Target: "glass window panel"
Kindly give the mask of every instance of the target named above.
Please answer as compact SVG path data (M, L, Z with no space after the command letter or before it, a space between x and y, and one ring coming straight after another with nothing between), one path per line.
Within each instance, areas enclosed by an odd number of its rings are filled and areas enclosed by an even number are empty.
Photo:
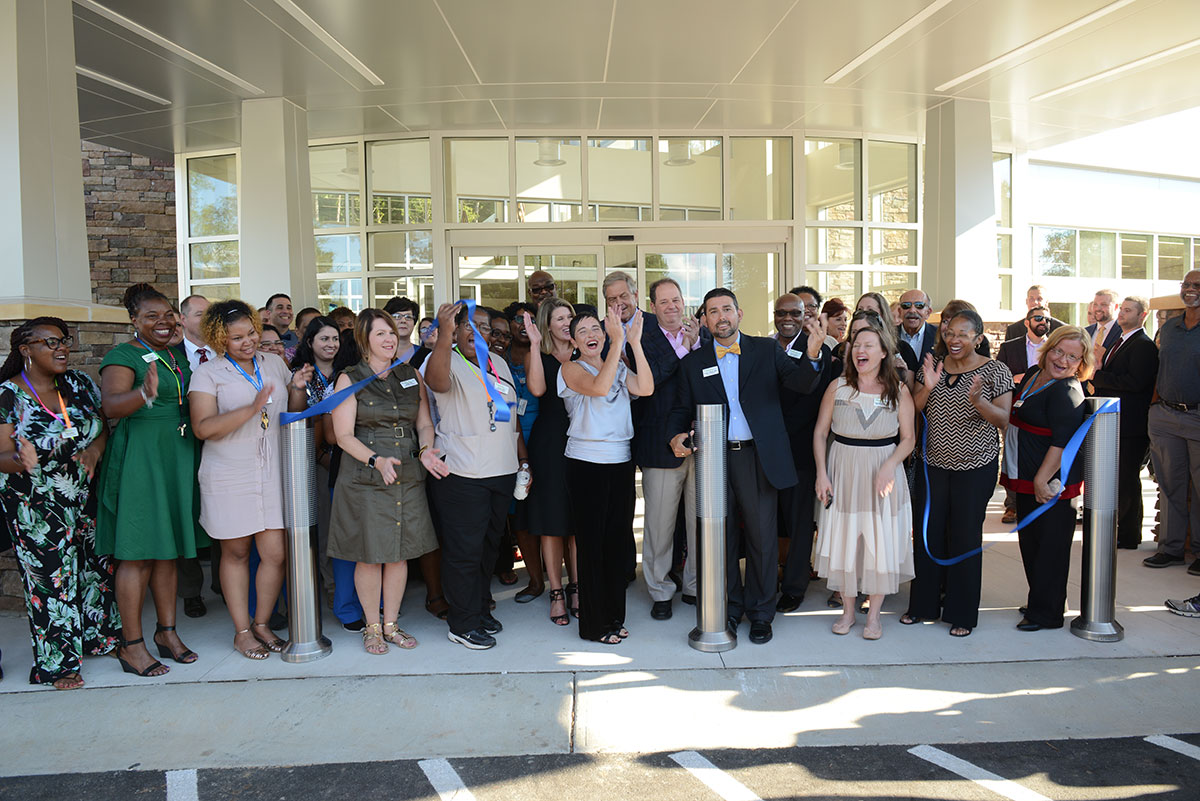
M1037 273L1044 276L1075 276L1075 245L1076 233L1075 229L1069 229L1034 227L1032 231L1033 248L1033 260L1037 268Z
M605 139L589 138L587 155L589 168L588 197L594 203L592 220L605 221L648 220L652 193L651 139L647 138Z
M774 330L772 310L774 301L780 293L777 281L778 253L725 253L722 258L723 276L722 286L734 291L743 312L743 320L740 329L752 335L765 336Z
M206 284L192 284L191 289L192 293L199 294L212 301L231 299L240 299L241 295L239 282L232 283Z
M318 273L359 272L362 268L360 242L358 234L336 235L316 236L316 264Z
M543 222L563 222L580 221L582 212L580 202L582 195L582 165L581 142L578 138L539 137L515 139L518 209L518 221ZM530 214L534 207L545 207L535 217Z
M1011 191L1012 169L1012 158L1010 154L1000 153L993 153L993 180L995 216L997 226L1006 228L1012 226L1011 213L1012 208Z
M361 167L360 150L357 143L309 147L311 189L313 198L313 224L315 228L332 227L346 227L358 225L360 221L360 201L359 192Z
M898 301L901 295L908 290L916 288L917 284L917 273L905 272L887 272L871 271L867 273L868 283L868 291L878 292L884 296L890 303ZM853 306L849 299L843 298L849 306Z
M1052 316L1068 324L1086 324L1086 313L1080 313L1081 304L1054 302L1049 302L1047 305Z
M345 306L356 312L361 311L363 307L362 286L362 278L340 278L338 279L318 279L317 283L318 293L318 300L317 307L323 311L327 312L339 306Z
M192 279L197 280L239 277L239 243L235 241L194 243L190 245L190 273Z
M912 230L894 229L872 229L870 233L871 243L870 263L899 266L911 266L916 264L916 250L917 232Z
M1000 269L1012 269L1012 238L1011 234L998 234L996 243L997 247L997 267Z
M421 224L431 222L431 187L429 141L424 139L414 140L400 140L368 143L368 150L370 169L368 187L371 199L372 221L376 224Z
M660 203L667 206L688 208L709 213L707 219L721 219L722 191L722 142L718 139L664 138L659 140L659 159ZM689 215L686 219L701 219Z
M859 239L862 234L859 228L814 228L807 229L808 264L828 264L861 263L861 243Z
M844 300L852 298L856 300L862 293L862 273L858 271L835 271L819 270L808 272L806 278L816 281L815 286L823 297L840 297ZM853 308L853 303L846 303Z
M731 220L790 220L792 216L792 140L788 137L734 137L730 139L731 208Z
M597 256L593 254L525 254L525 273L526 281L531 273L538 270L546 271L554 278L556 295L574 304L583 302L600 308L600 296L597 279Z
M459 298L474 299L477 303L500 309L519 299L518 288L518 269L516 255L485 256L459 256L458 263Z
M1151 236L1139 234L1123 234L1121 236L1121 278L1130 279L1146 279L1150 277L1149 262L1151 251Z
M428 269L432 267L432 232L427 230L384 232L370 234L371 269Z
M470 223L507 222L507 200L509 196L509 177L508 140L501 138L483 139L448 139L444 140L447 217L448 222Z
M434 279L432 275L419 276L405 275L401 276L372 277L368 282L371 306L375 308L382 308L390 298L404 296L416 301L420 307L420 317L433 316L436 312L437 306L434 301Z
M805 141L806 193L806 221L845 221L862 219L861 210L861 140L853 139L821 140L811 139Z
M1109 232L1079 231L1079 275L1083 277L1116 278L1116 234Z
M869 193L868 220L889 223L912 223L917 221L917 206L916 202L917 186L916 144L870 141L868 145L868 189Z
M1200 238L1193 239L1193 258L1192 265L1200 265Z
M686 210L678 208L669 208L660 206L660 220L665 221L682 221L686 220Z
M713 253L645 253L645 281L647 286L664 277L671 277L680 285L685 305L689 313L699 307L705 294L717 285L717 255Z
M204 236L237 235L238 229L237 156L232 154L202 158L187 159L188 182L189 226L190 235L195 237Z
M1013 310L1013 276L1010 274L999 274L1001 299L1000 300L1000 308L1007 310Z
M1190 268L1189 257L1189 239L1181 237L1158 236L1158 278L1162 280L1182 280Z

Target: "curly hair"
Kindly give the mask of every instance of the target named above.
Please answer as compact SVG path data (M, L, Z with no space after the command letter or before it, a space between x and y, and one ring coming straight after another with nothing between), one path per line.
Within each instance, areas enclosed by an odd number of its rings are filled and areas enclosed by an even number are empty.
M219 355L225 355L227 348L227 329L229 324L244 319L249 320L255 332L261 336L262 324L258 313L242 300L232 299L213 303L206 311L201 322L201 329L204 340Z

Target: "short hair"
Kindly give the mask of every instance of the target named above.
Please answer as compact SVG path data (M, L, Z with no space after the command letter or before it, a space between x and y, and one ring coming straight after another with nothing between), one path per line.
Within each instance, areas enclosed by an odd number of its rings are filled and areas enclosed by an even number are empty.
M269 309L273 303L277 298L286 298L290 304L291 300L290 296L284 293L277 293L270 296L267 301L264 308Z
M339 306L330 311L327 316L331 319L338 321L348 317L352 319L356 317L355 313L347 307Z
M1119 302L1117 299L1121 297L1117 290L1111 289L1103 289L1095 291L1094 296L1104 295L1110 298L1110 304Z
M257 309L257 312L260 313L265 311L269 311L269 308L266 306L262 306Z
M248 319L255 331L261 336L263 327L256 311L243 301L234 299L215 302L209 306L201 321L201 330L204 341L219 355L224 355L227 350L227 326L242 319Z
M830 317L833 317L849 311L842 299L834 297L824 303L820 312Z
M631 294L637 295L637 286L636 279L624 271L617 270L610 273L603 279L601 295L605 295L609 286L620 281L624 281Z
M812 296L818 304L823 304L823 298L819 291L813 287L806 285L800 285L789 290L788 294L799 295L803 293Z
M180 303L180 312L186 316L188 309L192 303L198 299L207 301L208 300L205 296L198 294L193 294L184 298Z
M411 312L415 320L420 315L420 309L417 303L411 299L405 296L391 297L382 309L390 315L406 311Z
M505 318L511 321L520 317L523 313L528 312L532 317L536 317L537 313L537 306L529 302L514 301L506 306L503 311Z
M955 312L949 319L950 324L956 320L961 318L970 322L975 333L975 337L984 334L984 323L977 311L972 308L965 308Z
M1038 284L1034 284L1027 289L1026 294L1028 297L1028 294L1035 291L1035 290L1041 293L1046 293L1046 289L1045 285Z
M731 298L734 304L735 308L740 308L735 294L727 288L723 287L718 287L708 291L704 297L701 306L702 309L706 309L708 301L713 298L720 297L727 297Z
M600 323L598 314L588 310L582 310L574 315L571 320L569 326L569 332L572 339L574 339L578 325L585 319L595 319Z
M668 284L673 285L679 292L682 298L682 288L676 280L668 276L654 281L649 287L649 297L651 303L655 303L658 288L663 285Z
M399 340L399 333L391 315L382 310L375 308L365 308L356 317L354 328L354 339L360 354L360 361L366 361L369 357L369 338L375 320L384 320Z
M573 318L576 314L575 309L569 301L559 297L550 297L543 301L538 308L536 318L536 324L542 336L541 349L543 353L549 354L553 352L553 340L549 328L550 319L554 311L559 308L566 308Z
M312 307L305 307L295 313L296 321L307 315L320 315L320 311L316 308Z
M1028 320L1037 313L1040 312L1044 314L1049 314L1049 310L1043 306L1036 306L1028 310L1027 314L1025 315L1025 319Z
M507 322L508 318L501 310L488 306L486 307L481 307L488 313L489 319L489 324L494 321L499 320L503 320Z
M1149 301L1143 296L1130 295L1124 298L1124 302L1131 302L1137 304L1139 308L1139 315L1146 313L1149 309Z
M1082 346L1082 358L1076 370L1076 376L1081 381L1085 381L1091 378L1095 364L1092 341L1090 336L1084 328L1072 325L1064 325L1050 332L1039 351L1037 365L1041 370L1045 371L1050 350L1058 346L1065 340L1079 341Z
M280 337L282 339L283 334L277 327L271 324L264 324L261 328L260 334L265 333L269 331Z

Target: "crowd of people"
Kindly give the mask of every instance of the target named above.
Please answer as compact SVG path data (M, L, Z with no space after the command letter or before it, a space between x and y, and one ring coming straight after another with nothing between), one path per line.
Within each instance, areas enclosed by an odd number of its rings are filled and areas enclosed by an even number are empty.
M1147 567L1182 565L1188 532L1199 528L1200 433L1200 270L1181 282L1182 314L1161 321L1156 342L1142 330L1150 308L1144 298L1096 292L1085 329L1052 318L1041 286L1029 288L1026 313L993 352L978 311L967 300L950 299L934 326L929 295L908 290L893 304L874 292L850 302L801 285L775 300L771 337L745 335L738 298L727 288L712 289L690 316L679 283L667 276L648 286L645 311L635 278L617 270L601 286L606 312L559 297L553 276L539 270L528 277L528 298L501 310L446 303L430 318L409 298L393 298L381 309L294 310L287 294L273 295L262 308L192 294L178 306L146 283L124 293L133 337L104 356L97 383L68 364L74 339L66 322L43 316L17 327L0 374L0 506L23 576L33 651L30 681L68 690L81 686L84 655L114 654L126 672L150 678L199 659L177 631L177 597L187 617L204 616L202 553L208 549L211 589L225 599L237 653L258 661L283 650L280 596L286 560L279 414L304 410L349 387L356 388L331 410L315 415L320 579L336 617L374 656L419 644L397 624L412 562L426 586L425 609L446 621L449 640L473 650L492 648L504 627L494 614L493 580L514 584L517 552L528 574L517 604L548 596L548 622L610 647L626 640L626 591L637 575L634 515L638 470L644 502L641 572L654 620L670 619L675 597L696 604L694 409L700 403L726 408L730 512L726 533L728 627L747 621L751 643L769 643L775 615L799 608L814 577L825 578L838 636L850 633L865 610L864 639L883 636L882 601L911 582L902 624L941 621L953 637L969 637L979 622L984 514L998 481L1007 489L1006 523L1046 510L1018 531L1028 590L1016 627L1022 631L1062 628L1082 459L1064 472L1063 448L1082 423L1089 394L1121 398L1118 548L1137 548L1143 540L1140 471L1148 458L1160 487L1160 530ZM157 618L149 644L141 627L147 589ZM1167 605L1178 614L1200 616L1200 595Z

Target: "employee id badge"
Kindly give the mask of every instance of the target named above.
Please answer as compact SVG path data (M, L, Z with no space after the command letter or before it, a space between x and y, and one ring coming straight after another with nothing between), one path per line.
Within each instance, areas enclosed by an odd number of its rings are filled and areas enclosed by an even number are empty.
M73 439L77 437L79 433L77 428L72 426L70 427L65 427L61 433L62 438L67 439Z
M1019 408L1023 405L1024 401L1023 399L1020 399L1013 401L1012 406L1013 409Z
M152 363L156 361L158 357L154 352L148 352L143 354L141 358L146 363Z
M400 382L401 387L406 389L411 388L417 386L418 382L417 378L409 378L411 379L404 380Z
M786 349L786 355L791 358L796 359L803 358L806 354L793 348Z
M526 413L528 405L528 398L520 398L517 403L517 408L516 406L518 416L524 416Z
M497 382L496 386L498 390L501 394L505 395L509 394L511 388L505 384L501 382Z
M882 397L876 397L874 400L874 407L888 407L889 405L887 401Z
M719 366L713 366L702 369L702 376L706 378L714 376L719 374Z

